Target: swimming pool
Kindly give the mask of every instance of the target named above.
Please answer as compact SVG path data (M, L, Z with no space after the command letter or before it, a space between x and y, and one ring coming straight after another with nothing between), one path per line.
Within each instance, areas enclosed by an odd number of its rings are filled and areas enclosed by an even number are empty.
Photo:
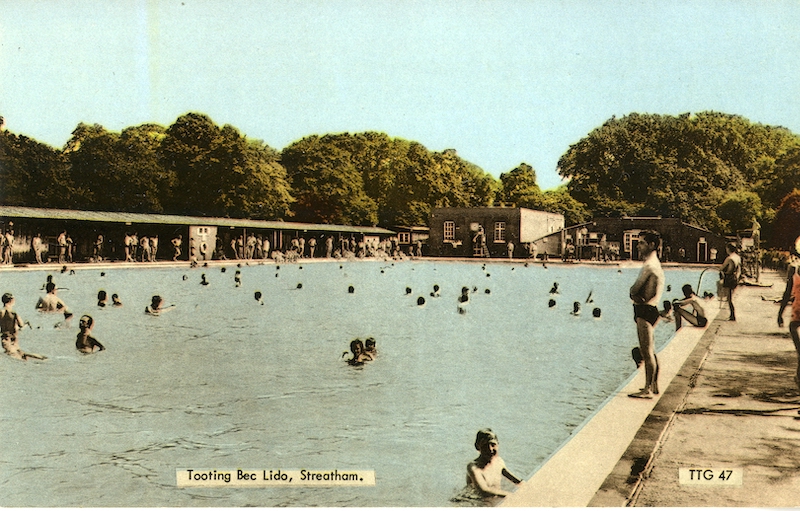
M4 391L0 400L0 424L5 435L0 461L0 483L4 506L443 506L464 483L465 465L477 455L472 446L476 430L490 426L499 435L501 456L516 475L528 476L634 372L629 350L637 344L628 292L639 268L490 263L356 261L242 266L242 287L234 287L234 265L189 270L185 268L81 268L73 275L53 274L61 296L77 316L88 312L96 319L94 334L108 350L83 357L74 348L77 320L67 329L52 328L60 317L33 312L46 271L0 272L0 292L14 292L17 312L35 328L21 331L21 349L50 356L46 362L21 362L1 357ZM283 488L176 488L175 469L192 468L375 469L375 487ZM348 366L341 357L352 338L376 337L379 357L361 368ZM700 270L667 269L668 298L678 297L683 283L696 285ZM154 293L177 308L157 318L142 313ZM95 298L99 289L121 294L123 308L97 308ZM462 285L474 289L465 315L456 311ZM658 348L669 342L674 325L661 323L656 330ZM552 283L559 282L556 308L547 307ZM570 315L574 300L584 304L581 316ZM591 316L593 306L603 309L600 320ZM263 306L253 298L255 290L263 293ZM434 285L440 285L440 297L430 297ZM198 285L203 272L212 285Z

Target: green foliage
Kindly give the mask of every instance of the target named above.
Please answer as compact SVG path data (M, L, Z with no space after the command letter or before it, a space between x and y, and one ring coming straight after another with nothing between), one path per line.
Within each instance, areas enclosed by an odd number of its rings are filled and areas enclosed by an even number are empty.
M733 231L748 229L752 226L752 219L761 215L763 211L762 203L760 198L756 193L749 191L737 191L728 194L717 208L717 212L720 218L727 222L728 230Z
M70 177L68 164L60 151L22 135L17 136L9 132L0 130L0 198L5 205L36 207L68 208L76 198L77 194Z
M63 151L70 163L72 179L81 197L80 208L108 211L162 212L171 187L175 183L174 175L161 167L158 158L159 144L164 137L165 129L159 125L149 124L127 128L120 134L106 131L102 126L79 124Z
M529 207L540 204L543 199L542 193L537 183L535 170L529 165L522 162L519 166L507 173L501 173L500 178L501 186L497 193L497 202L508 203L515 204L520 207Z
M436 207L489 205L494 191L494 179L475 166L463 160L452 150L432 153L419 143L390 138L382 133L367 132L356 134L341 134L307 137L290 145L282 151L281 161L286 168L297 198L296 211L298 219L317 222L379 224L387 226L402 225L427 225L430 210Z
M717 231L735 230L739 224L738 214L748 214L747 223L753 215L763 219L776 204L776 197L781 197L797 182L795 170L800 162L797 149L799 138L785 129L754 124L739 116L709 112L694 115L666 116L634 113L620 119L612 118L575 144L560 158L558 167L560 175L570 179L568 187L572 197L585 204L594 216L632 215L678 217L688 222ZM736 194L747 191L759 193L759 202L749 195L747 200ZM783 179L776 183L773 177L777 172Z
M177 182L173 189L167 208L168 212L201 215L244 217L265 219L286 216L291 202L290 190L285 177L285 170L279 165L277 153L262 143L248 142L234 126L226 125L219 129L207 115L190 113L180 117L168 129L159 147L159 159L164 170L168 173L174 173Z
M792 245L797 237L800 236L800 189L794 189L792 192L785 196L778 208L773 225L773 234L771 240L771 246L779 249L786 250Z

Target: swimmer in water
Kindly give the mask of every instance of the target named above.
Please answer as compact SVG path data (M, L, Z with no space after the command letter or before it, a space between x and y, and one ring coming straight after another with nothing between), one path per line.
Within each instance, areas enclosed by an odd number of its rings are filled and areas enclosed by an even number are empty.
M372 337L368 337L365 341L365 353L369 355L373 360L377 357L376 340Z
M101 307L105 307L107 304L107 295L106 291L102 290L101 289L98 293L97 297L98 301L97 306Z
M550 291L550 294L559 294L558 285L557 281L556 283L555 281Z
M458 300L458 306L457 311L458 309L459 314L466 314L467 310L467 306L469 302L469 287L462 287L461 294Z
M159 315L163 312L169 311L175 307L174 305L167 307L162 307L163 303L163 298L158 295L154 295L151 300L151 304L145 308L145 313L151 315Z
M371 356L365 352L365 349L363 343L360 339L354 339L350 344L350 349L352 353L352 358L347 361L348 365L357 366L363 365L365 362L373 360ZM342 356L344 357L348 352L344 352Z
M261 305L265 305L264 304L262 297L262 293L259 291L255 291L254 296L255 300Z
M573 310L570 314L575 316L579 316L581 313L581 306L580 302L575 301L573 304Z
M123 304L120 299L118 294L112 294L112 305L115 307L119 307L123 306Z
M26 324L30 327L30 323L23 322L17 313L13 311L13 307L15 300L11 293L5 293L2 297L3 309L0 309L0 337L4 351L8 355L13 358L21 360L36 359L45 360L46 357L36 354L24 352L20 349L17 334Z
M40 298L36 305L36 309L41 312L66 312L67 310L66 304L57 295L57 290L55 284L51 281L46 284L46 288L47 294L43 297Z
M235 286L237 287L241 287L242 283L241 276L241 272L238 270L236 270L234 278Z
M486 428L478 431L474 446L481 453L475 460L468 464L466 481L469 488L480 493L482 497L506 496L511 493L500 488L503 476L516 485L520 484L522 481L508 470L503 460L499 455L499 445L497 437L491 429Z
M88 315L85 315L80 318L79 323L80 332L78 334L76 340L76 347L81 353L88 354L93 353L97 347L99 352L105 350L105 348L102 344L90 335L94 322L92 317Z

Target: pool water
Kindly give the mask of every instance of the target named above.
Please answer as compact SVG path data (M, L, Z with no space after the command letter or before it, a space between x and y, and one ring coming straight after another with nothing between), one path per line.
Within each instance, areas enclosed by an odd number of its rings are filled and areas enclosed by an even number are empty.
M0 398L0 426L5 433L0 458L0 492L5 506L445 506L464 482L466 464L478 455L473 446L476 430L489 426L499 435L501 455L514 473L527 478L636 370L629 353L637 343L628 291L639 268L500 263L327 261L276 266L272 264L242 266L242 287L234 287L235 265L190 270L185 268L87 268L53 276L61 296L76 316L67 327L53 328L62 317L33 311L47 272L30 270L0 272L0 292L14 292L17 312L34 327L20 332L21 349L49 356L45 362L23 362L0 356L4 392ZM378 481L374 487L278 488L177 488L175 470L184 469L372 469ZM108 350L88 356L76 352L77 316L88 313L95 317L94 335ZM342 355L354 337L377 339L378 359L361 367L347 366ZM668 299L678 297L683 283L696 285L700 271L667 269ZM177 308L156 318L142 312L155 293ZM123 308L95 306L99 289L122 296ZM660 322L656 330L658 350L671 339L674 325ZM472 290L464 315L457 308L462 285ZM547 307L553 282L560 284L556 307ZM584 305L581 316L570 315L574 300ZM253 298L255 290L263 293L263 306ZM594 306L602 309L601 319L591 317ZM440 285L440 297L430 297L434 285ZM198 285L203 272L211 285Z

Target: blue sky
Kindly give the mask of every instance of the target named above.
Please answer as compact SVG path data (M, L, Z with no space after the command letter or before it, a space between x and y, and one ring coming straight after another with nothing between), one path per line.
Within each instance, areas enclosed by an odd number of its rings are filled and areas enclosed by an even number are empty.
M0 0L0 111L8 129L61 148L78 122L97 123L115 131L149 121L167 126L184 112L199 111L279 150L306 135L373 130L422 143L430 150L456 149L459 155L498 177L524 161L535 168L540 186L546 189L558 186L557 160L570 146L609 118L633 112L667 114L712 110L741 115L752 121L800 130L800 1L726 1L478 0L421 1L391 0L260 1L254 0L112 1Z

